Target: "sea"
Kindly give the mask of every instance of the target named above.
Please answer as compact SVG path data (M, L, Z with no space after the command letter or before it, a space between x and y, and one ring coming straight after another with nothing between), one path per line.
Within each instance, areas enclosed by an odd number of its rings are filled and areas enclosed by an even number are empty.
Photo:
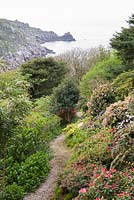
M101 38L95 37L97 38L85 39L79 39L75 41L68 42L60 41L51 42L47 42L42 45L43 46L47 47L47 48L52 50L56 53L54 54L49 54L52 56L59 55L75 49L79 49L86 50L93 48L95 48L101 46L105 47L109 47L109 38Z

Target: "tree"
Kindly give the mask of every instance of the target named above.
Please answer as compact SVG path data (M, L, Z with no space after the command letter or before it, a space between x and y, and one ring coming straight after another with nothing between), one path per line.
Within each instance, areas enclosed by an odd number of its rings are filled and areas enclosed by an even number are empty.
M21 67L21 70L22 74L26 76L27 80L28 81L29 81L31 85L30 94L31 94L33 98L38 98L44 95L44 96L49 95L52 93L52 89L55 87L57 87L59 83L61 83L62 80L65 75L66 71L64 64L61 62L56 61L52 58L38 58L23 64Z
M88 50L83 50L79 48L76 48L72 50L58 56L57 59L58 60L59 60L66 63L68 68L69 76L72 76L74 80L75 80L78 85L83 75L92 67L98 62L110 58L111 53L109 49L106 49L102 46L97 47L99 48L92 48Z
M75 106L79 99L79 91L77 87L74 82L70 79L65 79L58 87L54 89L53 94L51 98L51 108L52 112L56 114L61 117L64 121L69 122L70 122L72 117L75 113Z
M118 51L118 54L121 58L126 66L126 70L133 69L134 65L134 15L133 13L132 17L130 17L128 21L127 21L129 25L129 27L127 28L122 28L122 31L120 33L116 33L112 39L111 40L111 46Z

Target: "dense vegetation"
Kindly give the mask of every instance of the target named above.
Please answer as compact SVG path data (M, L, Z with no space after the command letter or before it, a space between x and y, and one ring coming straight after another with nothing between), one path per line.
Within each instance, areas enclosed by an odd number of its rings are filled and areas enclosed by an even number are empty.
M134 50L133 43L134 39L133 30L133 15L128 22L132 25L127 29L123 28L122 32L112 38L112 46L119 51L117 52L111 53L111 56L104 60L98 61L94 66L90 68L80 81L80 91L81 95L85 100L83 101L86 106L84 110L82 118L76 122L68 125L64 130L67 145L73 150L72 158L61 175L55 193L55 200L61 199L68 200L103 200L133 200L134 194L134 116L134 74L133 67L134 56L133 52Z
M55 192L55 200L129 200L133 200L134 194L134 91L134 71L132 66L134 58L133 53L130 60L126 55L128 45L125 45L120 39L124 38L127 44L127 40L132 53L134 51L132 43L134 39L133 30L133 15L129 21L130 27L125 29L111 40L113 47L119 51L110 51L103 48L98 48L93 55L91 53L81 54L75 59L79 62L72 62L74 53L72 51L72 60L70 61L68 54L55 59L51 58L36 59L26 63L21 66L20 70L13 71L9 71L0 74L0 173L0 199L5 200L21 200L27 192L34 190L40 183L46 179L50 169L49 162L51 155L49 147L50 141L62 131L65 134L68 147L72 149L72 156L65 169L61 174ZM77 111L81 111L82 115L80 119L73 119ZM73 77L74 81L70 80L71 71L74 71ZM84 64L79 59L83 54ZM113 44L120 45L119 49ZM63 123L68 125L63 128ZM82 72L81 63L84 67ZM132 33L130 38L128 33Z
M36 103L31 102L29 96L28 92L30 85L20 73L19 71L10 71L5 73L0 74L0 133L1 131L0 138L0 199L6 200L7 199L13 200L22 199L25 193L35 188L42 181L47 177L49 170L49 161L50 157L49 148L49 143L56 135L60 133L60 118L44 110L40 111L40 100Z

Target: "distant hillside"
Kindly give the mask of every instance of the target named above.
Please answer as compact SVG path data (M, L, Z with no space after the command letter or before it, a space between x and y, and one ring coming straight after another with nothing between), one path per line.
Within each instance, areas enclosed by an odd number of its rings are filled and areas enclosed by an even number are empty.
M69 32L64 34L63 36L59 36L55 33L52 31L44 31L38 28L34 28L29 26L29 24L17 21L12 21L5 19L0 19L0 57L4 58L11 67L15 67L19 65L25 61L29 60L34 57L43 57L47 55L48 53L52 53L52 50L50 50L46 48L41 46L42 43L53 41L73 41L75 40L71 34Z

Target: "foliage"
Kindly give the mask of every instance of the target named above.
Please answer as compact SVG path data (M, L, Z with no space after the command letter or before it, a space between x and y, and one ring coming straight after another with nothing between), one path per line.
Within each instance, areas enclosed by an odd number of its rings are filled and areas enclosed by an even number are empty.
M111 144L111 131L106 129L107 130L103 129L100 132L94 135L93 135L85 140L81 143L76 145L74 151L75 151L74 155L74 159L79 160L79 159L83 159L87 161L89 163L97 163L107 165L105 166L109 167L111 160L111 149L109 148Z
M11 70L13 71L8 71L4 73L1 73L0 76L0 98L5 99L5 98L16 97L20 95L23 95L28 96L28 91L30 86L29 84L20 73L18 70Z
M120 74L124 69L122 65L120 60L115 56L114 56L106 60L102 61L98 63L89 70L83 77L80 83L80 92L82 97L88 99L91 94L93 89L96 87L96 83L108 80L110 81Z
M131 93L132 93L132 92L134 89L134 70L133 70L131 71L130 71L122 73L118 76L116 77L118 78L114 79L112 85L114 89L118 99L122 99L122 100Z
M47 115L52 114L50 112L50 108L51 104L50 106L51 100L51 96L45 96L47 97L42 97L36 100L35 105L34 111L35 109L37 112L41 112L43 114L47 116Z
M97 167L97 165L93 172L93 176L90 178L88 183L79 190L79 194L78 197L75 198L75 200L89 200L87 199L95 200L99 200L103 199L112 200L112 199L119 200L117 199L126 200L132 200L132 199L134 195L134 189L133 185L134 179L134 169L130 169L124 172L123 171L121 172L111 168L110 170L105 169L107 168L101 167Z
M25 75L27 80L31 85L31 87L30 92L33 98L38 98L43 96L44 95L49 95L52 93L52 89L55 87L57 87L60 82L61 84L61 82L65 75L66 71L64 64L60 62L56 61L52 58L40 58L36 59L33 59L33 60L23 64L21 67L21 71L23 75Z
M2 195L0 198L2 200L22 200L24 196L25 192L24 194L24 190L22 186L19 186L15 183L11 184L13 185L6 186Z
M89 101L87 105L88 105L88 111L92 116L96 116L105 111L106 107L108 106L115 101L115 96L114 91L110 84L111 83L103 83L105 84L98 85L93 91Z
M65 79L53 92L53 94L51 98L51 108L52 112L56 114L61 117L64 121L69 122L70 122L72 117L75 113L75 106L79 99L79 91L77 87L74 82L70 79Z
M81 128L83 127L78 126L81 125L81 121L80 124L79 123L77 124L69 124L65 129L64 127L64 132L66 136L66 141L68 146L70 147L74 147L76 143L77 144L83 142L88 136L89 138L88 130L86 129Z
M32 189L33 188L37 187L42 180L47 177L49 171L48 156L48 155L43 152L40 152L40 151L30 156L21 164L21 168L19 173L20 173L18 177L17 176L18 184L22 186L27 191Z
M11 156L6 160L6 164L8 164L7 168L5 169L6 175L6 181L8 185L12 184L14 181L17 185L22 186L23 186L24 191L28 191L34 188L48 175L49 169L49 162L48 164L49 159L48 152L39 151L27 157L26 160L20 163L16 162L15 163Z
M127 28L122 28L122 31L120 33L116 33L112 39L111 40L111 46L118 51L118 54L121 58L127 67L127 69L133 69L134 65L134 14L129 18L128 23L129 27Z

